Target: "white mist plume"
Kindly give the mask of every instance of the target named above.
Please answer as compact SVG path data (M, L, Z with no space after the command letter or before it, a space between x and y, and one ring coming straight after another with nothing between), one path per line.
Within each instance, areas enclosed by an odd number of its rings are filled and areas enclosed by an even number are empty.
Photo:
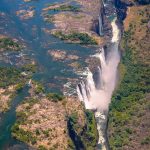
M105 59L104 49L101 49L101 52L93 56L99 58L101 63L101 71L102 73L100 78L101 78L102 83L101 84L101 88L96 90L95 85L93 78L93 74L88 69L88 73L86 81L88 83L83 83L83 81L80 85L81 87L79 91L79 87L78 89L78 93L80 100L84 101L86 109L97 109L101 111L104 111L108 109L109 103L110 103L112 94L115 87L116 81L117 72L117 68L120 58L118 50L119 37L120 35L119 30L116 24L116 19L114 19L112 23L111 22L113 35L112 40L112 46L109 54L107 58L107 62Z

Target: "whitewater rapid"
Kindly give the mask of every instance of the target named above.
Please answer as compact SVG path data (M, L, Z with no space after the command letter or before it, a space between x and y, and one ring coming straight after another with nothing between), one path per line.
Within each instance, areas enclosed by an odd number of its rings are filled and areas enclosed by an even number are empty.
M100 49L98 53L93 56L94 57L98 58L100 62L100 66L97 67L99 74L99 83L100 81L99 89L97 89L94 81L92 72L87 68L87 77L85 81L81 81L77 88L77 92L80 100L84 102L87 109L96 109L102 111L103 111L107 110L111 99L112 93L114 89L116 84L117 70L118 64L120 60L120 57L118 49L119 39L120 32L116 24L116 18L112 21L111 26L112 24L112 30L113 36L111 41L112 43L111 49L110 49L106 60L105 56L105 52L103 48Z
M99 135L98 145L101 146L97 149L107 150L106 143L105 132L107 120L107 114L109 105L111 101L112 94L115 88L117 77L117 69L120 59L118 48L120 36L120 31L116 23L117 18L116 18L111 22L113 36L111 42L111 47L106 59L105 55L105 51L103 48L99 49L99 53L96 54L92 57L96 57L97 60L98 58L100 62L100 66L97 67L97 71L99 76L97 80L97 82L94 82L93 74L88 68L87 71L87 77L85 81L81 81L81 82L77 87L77 91L79 99L84 102L86 109L92 109L96 110L95 115L95 116L97 123L97 128Z

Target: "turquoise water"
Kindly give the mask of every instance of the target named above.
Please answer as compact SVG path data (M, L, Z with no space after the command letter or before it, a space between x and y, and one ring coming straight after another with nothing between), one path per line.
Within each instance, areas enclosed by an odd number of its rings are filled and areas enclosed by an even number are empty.
M26 3L22 0L0 0L0 12L5 13L5 17L0 16L0 34L5 34L17 39L25 43L26 47L22 52L27 55L30 59L34 59L40 69L33 75L33 79L43 83L45 86L47 91L54 92L63 92L59 89L63 89L63 85L68 81L67 78L78 78L78 74L77 76L72 68L67 65L72 62L66 60L62 61L53 61L51 57L48 55L47 51L55 49L64 50L69 54L72 54L73 52L80 57L79 62L84 66L86 66L85 59L90 55L95 53L96 48L92 47L86 47L76 44L68 44L50 35L46 34L43 30L43 28L50 29L54 27L52 24L45 23L41 14L43 9L48 3L53 4L56 0L50 0L52 1L46 0L39 0ZM1 115L0 119L0 149L6 149L15 145L23 145L18 149L28 149L24 144L16 140L11 137L11 132L10 130L16 119L16 115L15 110L18 105L28 94L27 91L29 90L26 88L16 96L12 102L10 110L4 114ZM35 15L33 18L26 20L20 20L16 15L16 11L29 8L31 6L35 7ZM0 62L0 66L11 65L6 63ZM58 86L52 88L48 85L52 83ZM33 33L33 28L34 26L36 29ZM58 2L62 2L62 0L57 0ZM63 76L64 80L61 79ZM15 58L15 53L14 56Z
M16 118L16 114L15 109L19 102L20 103L28 94L28 87L26 87L19 93L18 94L15 98L14 98L12 103L11 106L10 110L5 113L6 114L1 114L0 119L0 149L2 150L2 149L4 150L10 146L11 146L22 143L16 140L11 137L11 127L13 123L14 125Z

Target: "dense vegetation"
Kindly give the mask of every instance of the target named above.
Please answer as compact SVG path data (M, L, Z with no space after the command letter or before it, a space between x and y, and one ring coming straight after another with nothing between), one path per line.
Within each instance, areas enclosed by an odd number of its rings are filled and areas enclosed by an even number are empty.
M89 110L86 110L85 114L86 112L87 125L86 130L87 131L83 133L83 140L86 142L84 142L86 146L86 149L93 149L91 148L96 147L98 136L96 124L95 117L93 112Z
M64 96L57 93L49 93L48 92L47 97L50 101L56 102L64 100L66 98Z
M70 116L68 121L68 125L70 136L77 150L78 149L83 149L90 150L95 148L96 146L98 136L97 131L96 124L94 116L94 113L92 111L88 110L87 109L85 113L86 115L86 125L84 129L83 129L79 133L78 128L80 128L79 124L78 123L78 117L76 113L75 115L75 113ZM72 147L74 148L73 145Z
M20 68L12 67L0 67L0 91L1 89L0 98L0 112L4 112L8 110L11 104L11 101L17 93L21 91L25 85L27 81L31 76L32 72L32 69L25 66L24 66Z
M0 38L0 50L13 50L17 51L21 49L21 46L15 41L10 38L4 37L5 38Z
M16 138L23 142L35 144L36 142L36 137L32 135L32 133L28 131L22 130L24 129L19 128L19 124L18 123L14 123L16 124L12 127L12 132L13 134L12 135Z
M19 85L20 85L25 82L26 79L30 77L31 76L27 75L26 76L21 73L24 72L32 72L33 70L33 68L31 67L23 66L22 68L8 67L0 67L0 87L3 87L4 88L10 85L19 84L18 87L19 89Z
M112 150L118 150L127 149L125 150L134 149L147 149L150 144L150 136L148 132L149 123L148 119L150 114L150 102L149 100L150 96L149 91L150 93L150 73L149 54L148 56L149 50L149 41L148 43L149 35L149 30L147 26L148 13L147 8L143 7L142 8L138 7L139 8L134 8L135 13L134 17L134 21L131 19L126 22L129 23L129 27L124 32L121 44L123 52L122 60L119 67L120 68L121 82L118 87L117 91L114 94L110 108L109 117L109 140L110 146ZM143 19L145 20L143 23Z
M19 81L17 80L21 78L21 73L20 75L21 71L13 67L0 67L0 87L5 87L9 85L14 84Z
M60 7L52 9L55 11L68 11L79 12L80 11L79 7L74 6L70 5L61 5Z
M32 115L31 112L29 113L27 113L29 109L30 110L33 105L38 102L38 100L33 98L29 98L22 102L23 104L28 103L29 105L24 112L20 111L22 112L17 112L17 114L16 112L17 120L14 125L13 125L11 129L12 135L14 137L17 139L18 139L23 142L28 143L35 144L36 142L36 137L34 136L33 135L31 132L23 130L23 129L19 127L19 126L23 124L27 124L28 123L27 121L27 117L30 115Z
M78 43L83 44L86 45L84 44L91 45L96 45L97 43L94 39L87 34L85 33L73 33L66 35L61 32L57 32L56 31L55 36L61 39L62 40L74 42L80 42Z

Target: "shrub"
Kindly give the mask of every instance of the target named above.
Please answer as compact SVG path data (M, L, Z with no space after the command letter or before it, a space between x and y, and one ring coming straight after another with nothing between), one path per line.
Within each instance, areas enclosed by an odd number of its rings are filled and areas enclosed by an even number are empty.
M6 38L8 37L4 38L1 38L0 41L0 48L2 48L8 50L13 50L17 51L21 49L21 46L16 42L10 38Z
M64 96L56 93L49 93L48 92L47 97L50 101L56 102L64 100Z
M55 36L63 40L75 42L79 42L81 44L96 45L97 43L95 40L86 33L73 33L66 35L61 32L57 32L56 31Z
M23 89L24 85L24 84L25 83L21 82L17 84L15 88L17 92L19 92Z
M68 11L79 12L80 11L79 7L75 6L67 5L62 5L58 8L55 8L52 10L57 11Z
M144 138L141 142L142 145L149 144L150 144L150 137L145 137L147 138Z
M31 132L23 130L24 129L19 128L19 124L16 123L11 129L12 131L12 135L16 138L23 142L28 143L30 143L35 144L36 142L36 137L33 136Z
M46 148L42 145L41 144L38 148L38 150L47 150L47 148Z

